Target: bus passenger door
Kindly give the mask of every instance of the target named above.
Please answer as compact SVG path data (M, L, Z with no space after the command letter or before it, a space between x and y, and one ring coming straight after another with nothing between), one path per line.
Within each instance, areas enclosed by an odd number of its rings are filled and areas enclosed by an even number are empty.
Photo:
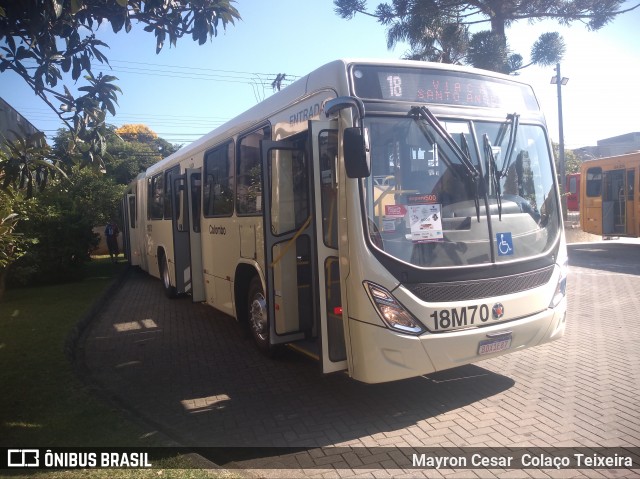
M635 203L635 168L626 169L626 216L627 214L626 222L627 226L626 231L627 235L633 237L637 237L639 232L636 229L636 223L635 216L636 212Z
M614 169L616 170L605 171L603 175L602 214L602 236L612 235L614 236L621 235L626 235L627 229L627 194L625 186L625 169Z
M303 339L312 335L316 316L315 247L312 219L312 206L310 168L308 155L304 148L290 142L262 141L265 262L266 291L271 344L281 344Z
M201 169L185 169L187 191L186 194L186 201L188 205L188 224L190 225L189 236L190 261L191 269L191 290L193 302L204 302L206 298L204 284L204 276L202 258L201 219Z
M186 175L170 176L172 183L172 221L174 256L176 280L176 290L178 294L192 291L191 290L190 243L189 226L189 215L187 198Z
M125 234L123 239L124 241L124 247L127 258L132 266L136 266L140 264L141 252L140 252L138 235L139 235L137 219L137 199L135 194L126 194L126 202L123 209L124 213L124 220L127 224L124 225Z
M309 121L309 129L311 138L313 165L314 172L313 176L315 197L315 209L314 218L318 238L317 245L321 350L322 369L324 373L344 370L348 368L343 320L338 245L338 177L337 172L338 136L337 121Z

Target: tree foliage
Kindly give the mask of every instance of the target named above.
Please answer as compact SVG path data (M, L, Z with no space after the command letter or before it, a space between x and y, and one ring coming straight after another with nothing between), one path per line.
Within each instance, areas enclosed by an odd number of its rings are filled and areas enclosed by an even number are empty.
M110 24L114 32L131 31L134 21L155 36L156 53L160 52L167 40L174 47L178 39L186 35L201 45L241 17L230 0L0 0L0 74L11 72L18 75L67 127L67 131L57 137L53 149L46 145L42 134L19 134L17 139L5 143L0 151L0 296L7 266L26 251L26 245L32 244L28 254L21 258L13 272L22 271L24 277L39 273L65 276L70 266L84 262L94 238L90 228L105 219L99 215L112 215L122 190L121 183L127 183L149 164L173 152L178 147L152 135L143 143L122 140L106 122L107 114L115 115L120 88L114 83L118 78L101 72L95 73L92 64L99 63L109 68L108 59L103 50L109 46L95 37L96 29L103 23ZM62 80L74 81L74 93ZM90 170L81 170L76 164L95 166ZM93 196L101 191L100 198L109 198L106 204ZM110 176L99 177L95 171L106 171ZM74 182L69 183L65 171ZM122 148L113 146L119 141Z
M5 280L8 267L14 262L23 256L34 242L32 238L25 237L24 235L16 231L19 221L25 218L28 207L31 203L30 201L24 201L20 194L16 194L10 191L0 190L0 299L2 299L5 287Z
M43 132L24 133L13 140L4 140L5 152L0 158L0 185L3 191L23 191L28 199L35 195L37 190L46 186L47 179L57 173L65 175L58 165L59 161L52 157L50 148L45 144Z
M79 279L82 270L81 266L88 260L92 249L98 244L99 237L93 233L93 228L119 216L118 208L125 186L117 184L113 177L90 168L85 168L75 165L71 169L67 178L56 178L33 199L14 231L30 242L27 249L27 254L15 259L9 270L8 284L15 285L66 281Z
M367 10L367 0L334 0L336 14L349 20L359 13L376 18L380 24L387 27L387 41L389 49L401 42L407 42L411 49L406 58L449 63L465 63L478 67L506 73L512 73L531 64L546 65L557 63L563 56L565 49L564 41L557 32L544 33L533 45L530 54L531 62L523 66L522 55L509 49L505 30L515 22L524 20L530 22L552 19L565 26L579 21L591 30L598 30L620 14L635 9L639 4L623 10L624 0L533 0L525 2L518 0L478 0L474 1L452 0L391 0L386 3L381 3L372 11ZM477 31L483 25L488 25L486 29Z
M583 161L573 150L569 149L564 149L565 163L565 174L579 173ZM556 166L556 170L560 173L559 156L559 144L554 142L552 144Z
M138 141L148 143L158 138L157 134L147 126L142 124L125 124L115 130L116 135L117 134L125 140L130 141Z
M117 77L93 72L92 61L108 66L108 59L104 52L108 45L96 38L95 31L103 23L110 24L114 32L131 31L134 22L144 25L144 30L154 34L158 53L167 41L174 46L179 38L187 35L200 44L216 36L221 29L241 18L231 0L19 0L0 0L0 68L0 73L11 71L20 76L25 82L60 118L73 133L74 147L84 163L104 168L103 157L106 149L105 134L107 112L115 116L118 94L122 91L114 83ZM76 95L65 85L61 85L63 73L69 75L74 82L84 79L85 83L78 86Z
M0 190L0 291L1 296L4 274L10 264L8 280L9 285L31 284L37 282L52 282L78 279L84 263L99 239L92 231L94 227L105 224L109 220L120 217L120 202L126 185L147 167L174 152L178 147L155 135L142 138L146 141L124 140L113 126L106 126L106 152L104 156L105 171L101 172L74 163L65 147L71 140L71 131L59 129L52 147L32 147L30 151L35 157L65 158L60 164L64 165L66 175L59 174L49 180L46 189L41 189L28 201L23 200L27 188ZM0 162L6 160L6 152L0 151Z

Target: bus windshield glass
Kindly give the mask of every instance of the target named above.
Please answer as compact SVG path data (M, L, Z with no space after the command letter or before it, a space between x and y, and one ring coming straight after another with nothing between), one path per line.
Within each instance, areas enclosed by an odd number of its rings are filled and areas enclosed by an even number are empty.
M519 124L515 115L500 122L442 119L429 121L419 114L405 117L367 117L364 122L370 133L372 175L364 180L364 199L368 220L368 230L372 245L392 257L418 267L445 267L494 263L525 259L547 252L554 244L560 232L560 221L551 160L544 131L540 126Z

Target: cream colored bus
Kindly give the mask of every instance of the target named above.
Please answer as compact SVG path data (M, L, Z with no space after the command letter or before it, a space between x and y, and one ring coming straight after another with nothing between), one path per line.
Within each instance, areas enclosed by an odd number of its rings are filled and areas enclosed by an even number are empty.
M567 257L552 150L544 120L531 87L507 76L456 66L407 61L387 62L339 60L321 67L192 144L149 168L131 184L125 199L127 252L130 262L160 279L168 296L186 294L232 316L251 330L257 346L268 355L285 343L318 359L323 373L346 370L351 377L369 384L413 377L512 352L560 338L565 330Z

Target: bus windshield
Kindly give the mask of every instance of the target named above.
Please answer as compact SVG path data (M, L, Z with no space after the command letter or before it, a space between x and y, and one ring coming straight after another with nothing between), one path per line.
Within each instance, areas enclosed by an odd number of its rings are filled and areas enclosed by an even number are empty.
M561 231L551 160L543 127L518 123L518 115L511 115L503 122L451 119L430 120L422 114L405 117L367 117L364 122L370 133L372 175L364 180L364 198L368 231L373 246L396 259L420 267L443 267L475 265L519 260L542 254L552 247Z

